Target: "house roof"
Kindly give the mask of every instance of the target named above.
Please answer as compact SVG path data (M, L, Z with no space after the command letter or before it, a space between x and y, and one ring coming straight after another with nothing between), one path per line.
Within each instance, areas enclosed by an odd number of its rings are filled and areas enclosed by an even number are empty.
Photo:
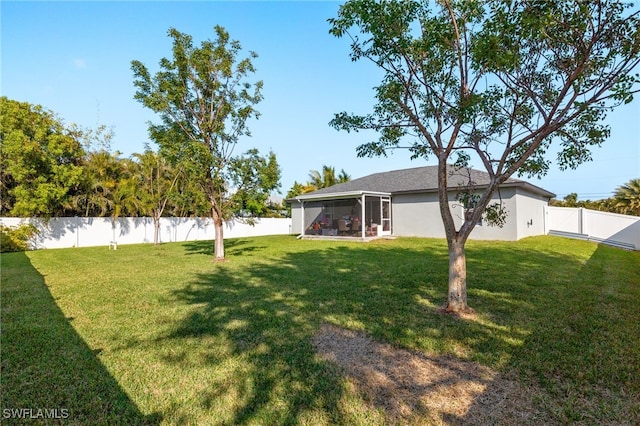
M333 195L343 195L351 193L386 193L392 195L405 193L438 192L437 165L412 168L376 173L295 197L291 200L299 200L319 198L325 195L329 198ZM469 177L473 185L480 188L488 185L490 181L489 173L473 169L463 169L457 170L453 166L449 166L448 187L452 189L456 189L461 186L469 184ZM500 187L522 187L529 191L548 198L556 197L553 193L522 180L510 178Z

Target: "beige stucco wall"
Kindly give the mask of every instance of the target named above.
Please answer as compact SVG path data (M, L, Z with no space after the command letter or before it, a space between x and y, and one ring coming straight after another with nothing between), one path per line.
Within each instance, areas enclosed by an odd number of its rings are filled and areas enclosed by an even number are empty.
M445 234L439 210L437 194L406 194L392 196L392 235L399 236L434 237L439 238L443 238ZM459 215L462 211L452 206L454 200L451 200L450 205L453 209L455 217L457 209Z
M544 208L548 205L548 200L540 195L529 193L518 187L515 197L516 203L516 210L514 216L517 228L517 239L538 235L545 235L545 212Z
M302 234L302 210L300 202L291 202L291 217L292 221L291 234Z
M532 235L540 235L544 233L544 215L543 206L548 203L541 197L520 193L521 189L511 188L503 188L501 192L501 197L508 214L506 222L502 228L489 226L484 222L480 225L476 225L470 237L471 239L486 240L504 240L511 241ZM392 196L392 208L393 236L410 236L444 238L445 234L438 206L437 194L407 194ZM462 207L451 194L449 201L449 205L458 228L463 224L463 212ZM533 226L527 226L527 222L533 218ZM496 195L493 199L497 202L501 199Z
M476 226L472 232L470 238L480 240L497 240L514 241L525 237L545 234L545 217L544 208L547 204L547 200L541 196L530 193L520 188L511 187L501 189L501 198L508 213L506 223L502 228L489 226L486 222ZM419 194L405 194L392 196L392 235L400 236L446 238L439 209L437 193ZM449 207L459 229L463 222L463 208L452 193L449 198ZM298 235L301 231L302 212L299 203L293 202L292 207L292 232ZM496 194L492 199L497 202L501 200ZM306 217L316 217L306 212Z

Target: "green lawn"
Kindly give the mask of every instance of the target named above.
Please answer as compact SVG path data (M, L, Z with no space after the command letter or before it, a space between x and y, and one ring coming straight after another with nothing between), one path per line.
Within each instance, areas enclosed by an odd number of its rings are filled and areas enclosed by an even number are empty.
M212 263L212 242L122 246L112 252L103 247L2 254L1 413L10 408L66 408L70 421L80 424L360 424L383 422L383 414L344 381L336 368L315 356L311 338L323 322L366 332L381 341L430 355L449 355L474 361L516 378L523 385L540 389L535 403L556 423L637 424L640 418L640 254L586 242L550 237L529 238L518 242L468 242L467 250L469 301L478 316L468 321L438 313L446 298L447 252L444 240L401 239L359 243L297 240L290 235L226 240L227 263Z

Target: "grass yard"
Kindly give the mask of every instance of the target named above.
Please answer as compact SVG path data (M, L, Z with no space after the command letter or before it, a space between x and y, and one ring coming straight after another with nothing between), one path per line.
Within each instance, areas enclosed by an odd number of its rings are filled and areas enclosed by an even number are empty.
M333 339L358 337L363 344L382 344L380 351L399 350L405 358L471 363L506 378L528 393L534 413L529 423L640 424L640 254L586 242L550 237L529 238L518 242L468 242L467 253L469 302L477 316L465 320L439 313L447 292L447 252L444 240L402 238L364 243L295 240L290 235L226 240L227 263L212 263L212 242L120 246L116 252L103 247L2 254L1 261L1 409L5 422L7 409L68 409L67 424L305 424L309 425L415 423L472 424L494 376L483 373L483 390L460 416L435 411L427 404L413 404L396 417L348 373L363 370L358 364L345 368L320 355L314 342L321 330L329 330ZM443 378L435 387L457 379L455 375ZM406 389L420 393L430 390L416 386Z

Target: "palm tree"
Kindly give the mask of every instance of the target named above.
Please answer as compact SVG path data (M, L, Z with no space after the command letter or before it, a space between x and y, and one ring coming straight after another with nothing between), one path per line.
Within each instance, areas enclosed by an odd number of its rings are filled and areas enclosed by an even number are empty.
M323 165L322 172L315 170L311 170L309 174L309 183L317 189L319 189L331 186L336 183L335 168L329 166Z
M322 169L322 173L316 170L311 170L309 174L309 180L304 184L295 181L292 187L287 194L285 198L292 198L298 195L308 193L340 183L344 183L350 181L351 177L342 169L337 177L336 176L334 167L323 165Z
M106 151L89 152L85 159L83 171L84 175L84 191L75 198L74 203L75 208L84 210L85 216L96 216L103 217L108 215L115 219L124 214L134 216L139 216L137 189L138 185L135 179L137 172L138 165L130 159L121 159L118 152L112 154Z
M117 184L118 172L118 160L117 155L113 155L106 151L89 152L85 159L83 171L85 184L84 183L85 190L79 195L75 201L77 208L84 209L84 216L106 216L113 207L112 195Z
M640 177L629 181L628 183L617 188L614 197L616 201L616 206L620 212L624 214L640 216Z
M311 170L309 174L310 181L307 184L308 187L312 187L312 190L315 190L329 187L339 183L343 183L351 180L350 176L342 169L339 175L336 177L335 167L323 165L322 172L315 170Z
M340 173L338 176L338 183L343 183L347 182L351 180L351 176L350 175L346 173L344 169L341 169Z
M139 216L140 212L139 183L137 177L139 174L139 165L129 158L119 160L119 173L114 190L111 195L111 200L113 204L113 208L111 212L111 216L115 221L120 215L133 216Z

